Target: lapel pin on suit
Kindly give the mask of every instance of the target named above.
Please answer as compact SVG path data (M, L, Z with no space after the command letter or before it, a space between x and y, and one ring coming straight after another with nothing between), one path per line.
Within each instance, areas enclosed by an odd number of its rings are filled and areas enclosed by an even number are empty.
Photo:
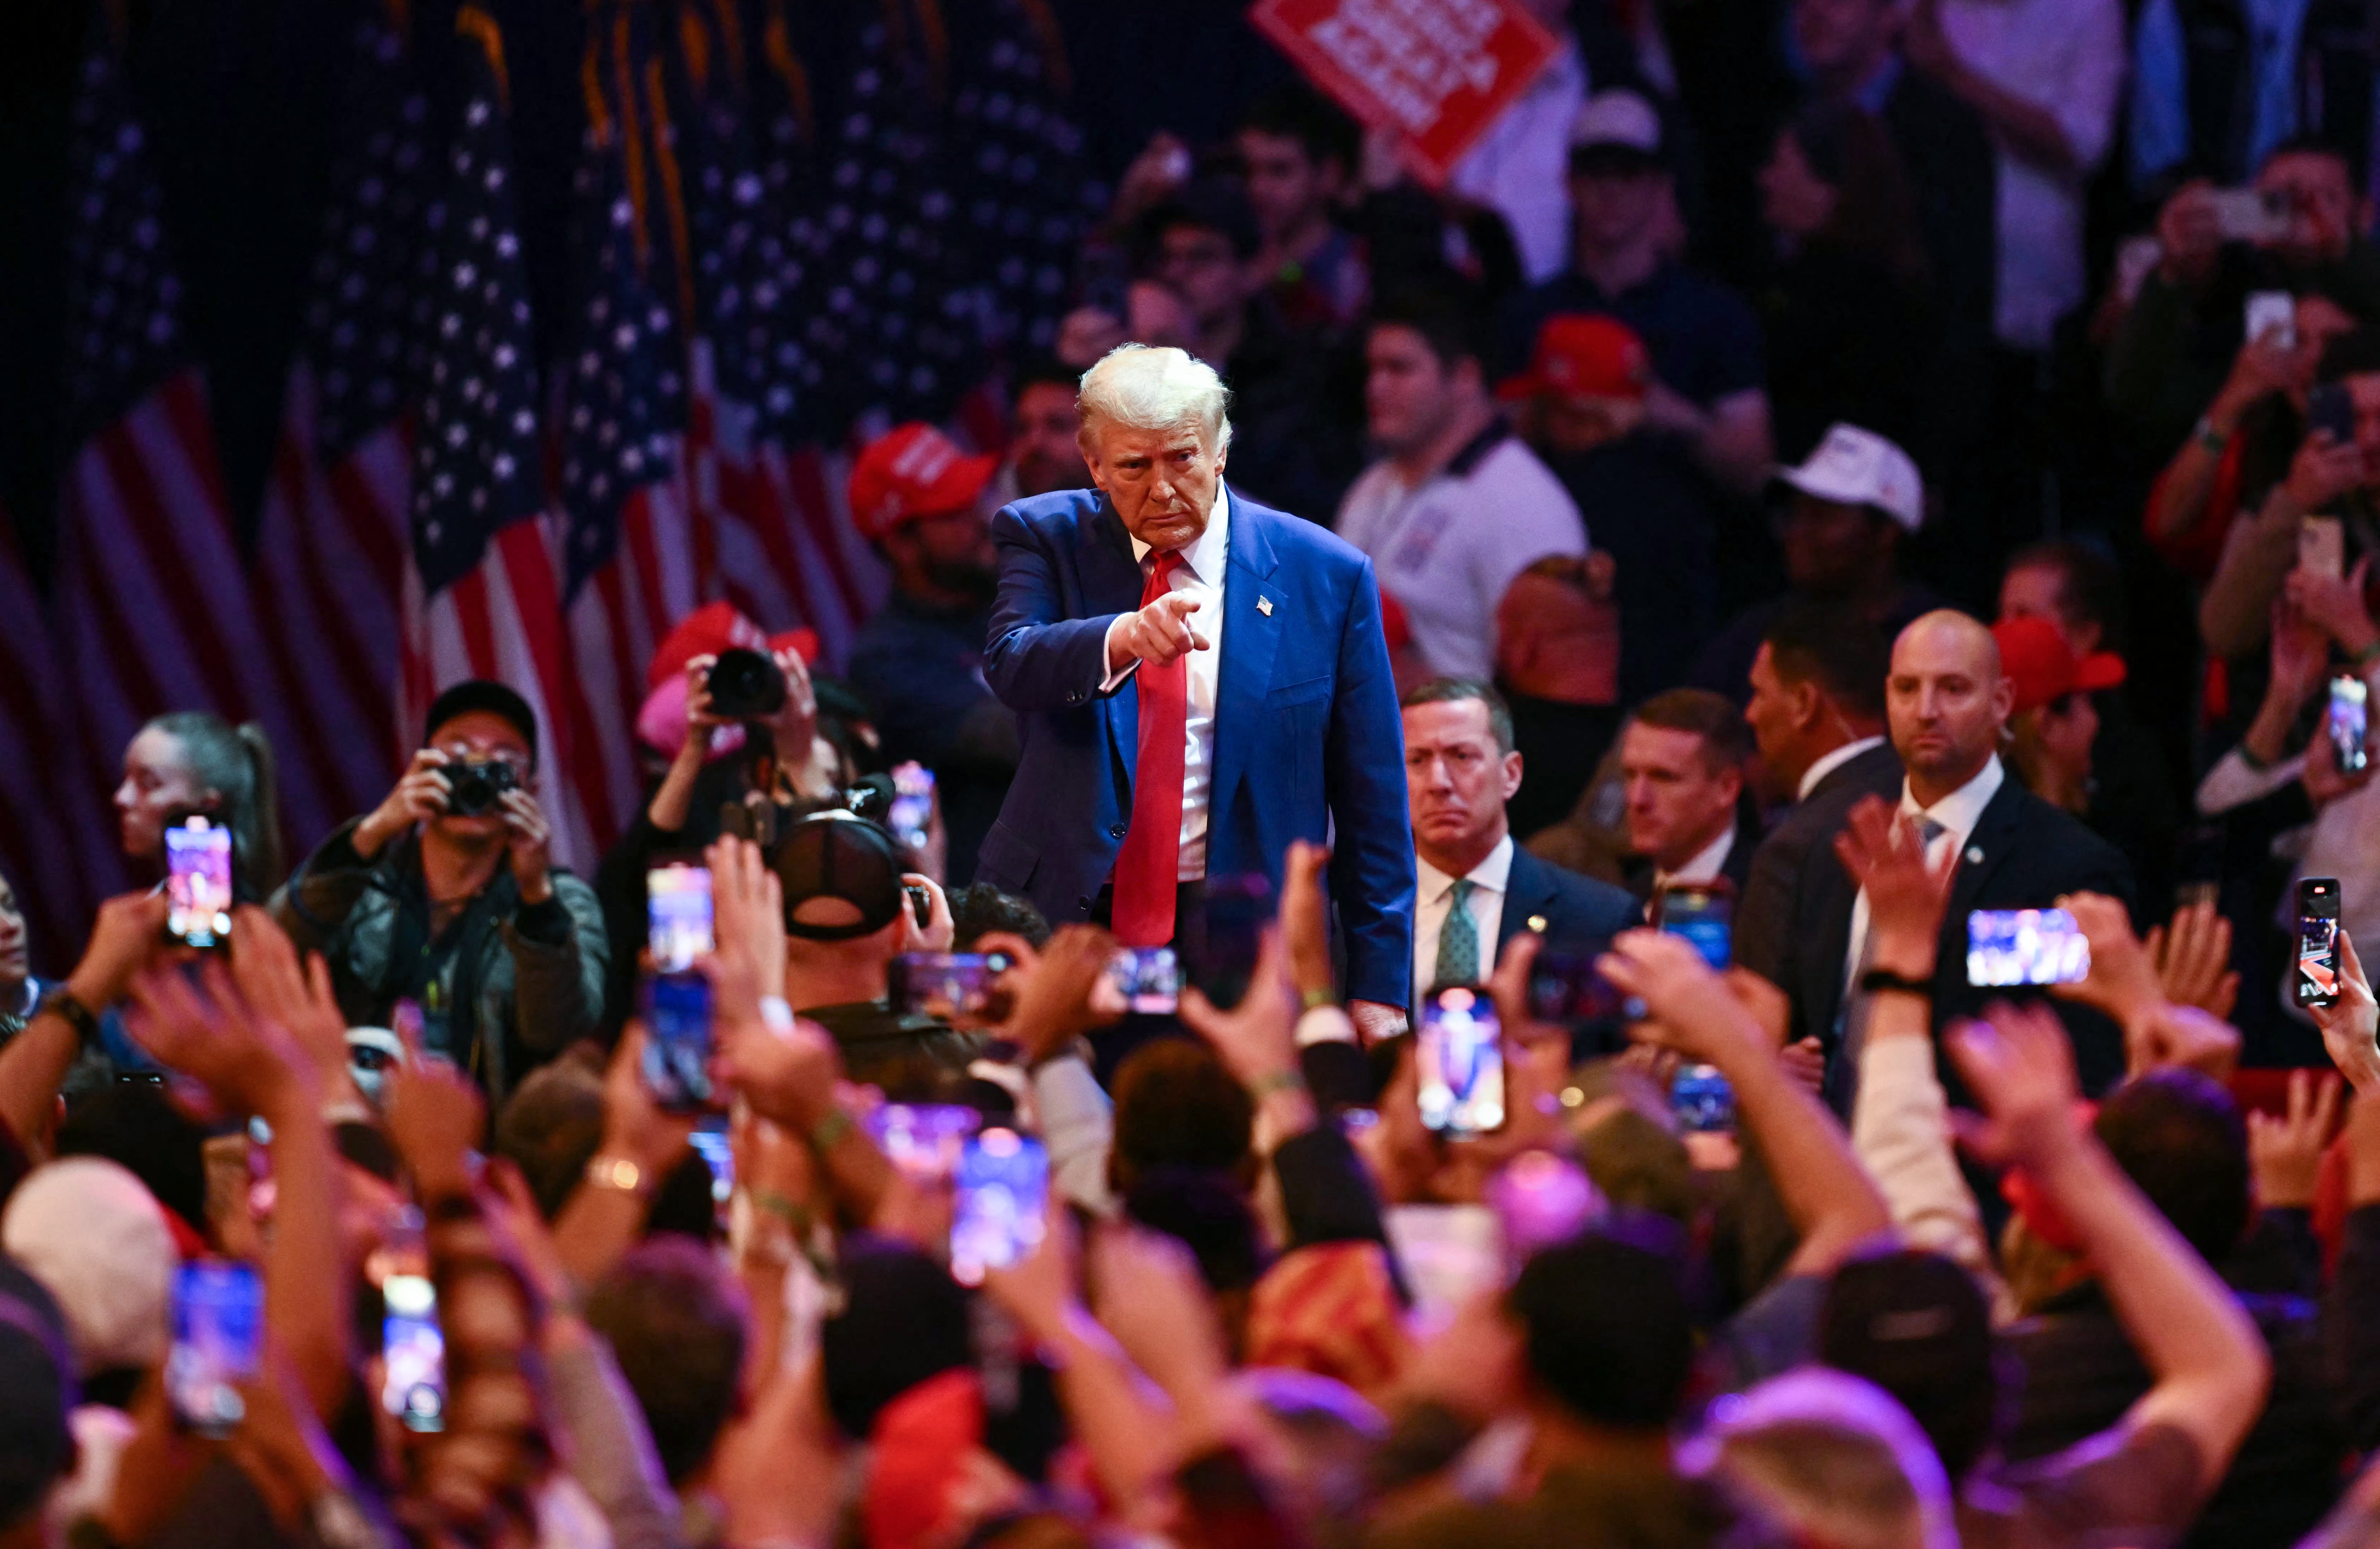
M1269 617L1273 611L1273 605L1270 599L1260 595L1257 604L1257 609L1260 614Z
M1981 864L1985 858L1984 851L1978 846L1971 846L1966 850L1964 859L1971 864Z

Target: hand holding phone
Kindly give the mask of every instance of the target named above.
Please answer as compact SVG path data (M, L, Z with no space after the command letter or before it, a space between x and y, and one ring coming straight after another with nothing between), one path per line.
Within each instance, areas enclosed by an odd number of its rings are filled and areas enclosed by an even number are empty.
M1655 925L1662 933L1679 936L1692 944L1715 972L1724 972L1731 962L1732 894L1724 882L1709 884L1674 885L1662 890L1658 902Z
M681 1113L702 1111L715 1106L716 1096L709 1071L713 1045L713 990L710 980L698 973L652 974L643 987L645 1038L640 1069L645 1083L663 1111Z
M2297 961L2293 983L2293 1001L2299 1008L2327 1007L2337 1004L2340 997L2339 961L2338 943L2340 895L2338 878L2312 877L2300 881L2297 898L2299 918Z
M164 1386L176 1420L190 1429L212 1437L227 1434L246 1417L245 1402L237 1386L258 1374L261 1359L263 1303L262 1281L253 1265L235 1260L210 1258L188 1262L176 1271L173 1302L173 1339L166 1361Z
M888 975L891 1005L902 1014L934 1016L947 1021L981 1019L993 1009L996 981L1014 964L1005 953L905 953L892 960Z
M2332 679L2329 691L2329 707L2325 723L2335 768L2343 776L2361 776L2369 766L2368 688L2360 675L2343 672Z
M420 1275L391 1274L383 1281L383 1374L382 1395L384 1410L407 1429L420 1434L443 1431L446 1391L443 1337L432 1281Z
M987 1270L1010 1268L1029 1254L1045 1235L1048 1201L1048 1156L1040 1142L1004 1128L995 1128L967 1139L961 1147L955 1177L956 1193L951 1237L951 1274L961 1285L979 1286Z
M1120 948L1110 965L1109 977L1129 1011L1139 1014L1170 1015L1177 1010L1181 979L1175 950L1170 947L1135 948Z
M668 974L687 972L698 959L714 950L712 878L707 867L689 865L674 865L651 868L647 873L649 905L649 942L656 973Z
M2061 909L1973 911L1969 915L1968 978L1971 985L1980 986L2035 986L2082 981L2090 972L2089 942L2071 914Z

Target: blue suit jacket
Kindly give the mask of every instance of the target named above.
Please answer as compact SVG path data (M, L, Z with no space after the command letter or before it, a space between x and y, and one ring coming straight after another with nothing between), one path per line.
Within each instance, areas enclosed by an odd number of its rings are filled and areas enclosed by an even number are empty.
M1415 866L1402 762L1402 722L1381 625L1378 586L1366 557L1325 530L1232 492L1208 832L1208 876L1263 873L1277 888L1292 840L1323 841L1335 822L1335 849L1328 875L1346 945L1348 996L1403 1007L1410 998ZM1096 490L1038 495L1002 509L992 522L1001 574L984 664L986 680L1023 724L1023 757L1000 817L981 845L976 879L1031 898L1053 924L1085 918L1111 872L1129 822L1137 744L1137 691L1132 680L1103 696L1105 635L1115 616L1137 608L1144 581L1121 519Z

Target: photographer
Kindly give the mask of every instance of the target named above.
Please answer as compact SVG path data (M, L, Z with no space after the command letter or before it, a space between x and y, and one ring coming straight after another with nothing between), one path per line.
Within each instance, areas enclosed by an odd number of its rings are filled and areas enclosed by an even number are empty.
M273 911L302 948L324 953L341 1006L351 1024L388 1025L396 1002L412 999L422 1009L424 1047L470 1071L499 1106L508 1089L538 1059L593 1033L601 1020L609 951L596 897L584 882L549 865L550 826L533 793L539 739L528 702L504 684L473 680L449 687L431 704L423 746L381 806L331 834L276 896Z

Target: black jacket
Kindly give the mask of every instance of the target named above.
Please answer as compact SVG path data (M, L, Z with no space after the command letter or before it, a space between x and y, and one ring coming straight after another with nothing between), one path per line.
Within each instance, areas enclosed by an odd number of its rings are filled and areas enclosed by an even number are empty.
M2028 793L2010 771L1980 817L1958 865L1941 930L1932 1006L1936 1033L1953 1021L1978 1015L1991 1000L2036 998L2040 991L1979 988L1967 984L1967 917L1971 911L2047 907L2062 894L2086 890L2116 896L2130 905L2134 889L2131 870L2121 853L2065 812ZM1851 921L1858 889L1839 865L1807 868L1810 902L1787 947L1780 983L1794 1002L1795 1024L1825 1040L1828 1053L1828 1093L1840 1111L1848 1111L1852 1074L1842 1059L1839 1022L1843 1004ZM2121 1078L2125 1062L2120 1031L2102 1015L2062 1002L2058 1008L2075 1048L2078 1071L2084 1092L2095 1095ZM1946 1065L1943 1076L1955 1102L1963 1096L1963 1087Z
M1888 741L1855 756L1829 770L1762 841L1754 855L1735 917L1733 961L1784 986L1792 941L1813 922L1815 883L1826 873L1842 875L1831 841L1844 828L1850 808L1870 793L1896 802L1904 781L1900 761ZM1797 1039L1810 1035L1808 1029L1796 1024L1791 1035Z
M1500 962L1506 945L1522 930L1536 928L1531 921L1543 919L1542 934L1549 946L1573 950L1603 950L1614 935L1639 923L1637 902L1623 889L1557 866L1516 846L1513 853L1496 946L1496 958Z

